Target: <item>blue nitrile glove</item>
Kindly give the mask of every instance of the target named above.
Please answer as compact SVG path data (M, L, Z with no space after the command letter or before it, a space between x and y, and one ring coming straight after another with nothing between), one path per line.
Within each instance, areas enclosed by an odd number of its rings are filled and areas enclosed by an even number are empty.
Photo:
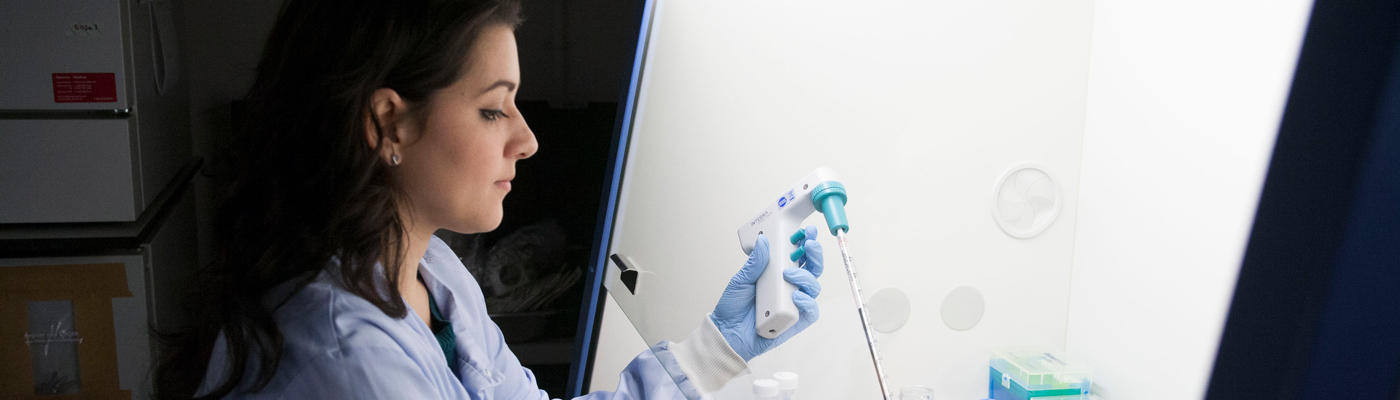
M819 310L815 298L822 291L817 279L823 271L823 254L821 245L814 239L818 234L815 226L806 226L806 239L802 244L806 253L797 263L802 267L785 269L783 276L786 281L797 286L798 290L793 292L793 300L799 311L799 321L775 339L768 339L757 335L755 323L756 310L755 301L757 281L766 268L769 258L769 244L767 238L760 234L747 262L732 278L721 297L711 317L731 348L747 362L753 358L786 341L815 322L819 316Z

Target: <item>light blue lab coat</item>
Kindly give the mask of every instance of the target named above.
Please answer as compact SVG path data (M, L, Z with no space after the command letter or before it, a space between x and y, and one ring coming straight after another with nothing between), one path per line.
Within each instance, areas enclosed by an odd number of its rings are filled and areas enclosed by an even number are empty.
M329 269L275 311L274 318L284 334L285 349L277 372L265 389L251 394L236 390L227 399L465 399L480 400L549 399L529 369L523 367L507 346L499 329L488 317L481 288L448 246L434 236L419 268L425 284L454 331L458 345L454 359L460 373L455 377L429 327L410 310L405 318L391 318L363 299L340 288ZM695 390L676 363L665 341L649 351L644 351L623 370L615 392L594 392L583 399L684 399L681 390L691 393ZM228 358L222 334L216 341L201 393L206 393L220 381ZM251 374L244 374L243 385L251 381ZM666 362L675 376L661 365ZM257 365L256 359L250 359L249 365Z

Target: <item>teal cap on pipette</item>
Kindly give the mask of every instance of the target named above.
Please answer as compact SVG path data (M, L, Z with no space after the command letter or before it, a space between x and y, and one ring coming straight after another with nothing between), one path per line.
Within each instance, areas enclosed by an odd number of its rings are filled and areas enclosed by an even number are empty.
M838 230L849 232L849 226L844 208L847 201L847 195L844 186L836 181L827 181L818 184L813 188L811 196L815 209L823 213L832 235L836 235Z

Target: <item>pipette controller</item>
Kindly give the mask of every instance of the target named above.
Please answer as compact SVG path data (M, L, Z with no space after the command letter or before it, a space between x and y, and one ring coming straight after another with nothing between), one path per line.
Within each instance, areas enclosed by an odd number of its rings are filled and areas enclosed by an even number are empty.
M806 238L802 222L815 211L824 214L829 232L836 237L853 294L884 399L891 399L881 359L868 317L845 237L849 227L844 208L847 198L846 189L839 181L834 171L828 168L818 168L781 193L777 200L771 202L756 216L739 228L738 233L741 246L746 255L751 253L760 233L769 238L770 251L769 264L757 282L755 325L759 335L770 339L778 337L798 321L799 313L791 298L796 286L784 281L782 272L788 268L798 268L797 261L806 253L800 245Z

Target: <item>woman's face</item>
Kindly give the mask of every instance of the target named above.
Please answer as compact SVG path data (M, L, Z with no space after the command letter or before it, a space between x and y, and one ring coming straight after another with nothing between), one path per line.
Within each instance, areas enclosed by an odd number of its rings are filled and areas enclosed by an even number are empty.
M494 230L503 217L502 201L511 188L516 161L530 157L538 148L535 137L514 104L515 95L520 79L516 45L512 29L506 26L486 28L478 38L464 65L466 73L458 81L434 94L426 104L426 117L414 129L414 138L400 147L399 177L409 201L410 229L443 228L461 233L472 233Z

